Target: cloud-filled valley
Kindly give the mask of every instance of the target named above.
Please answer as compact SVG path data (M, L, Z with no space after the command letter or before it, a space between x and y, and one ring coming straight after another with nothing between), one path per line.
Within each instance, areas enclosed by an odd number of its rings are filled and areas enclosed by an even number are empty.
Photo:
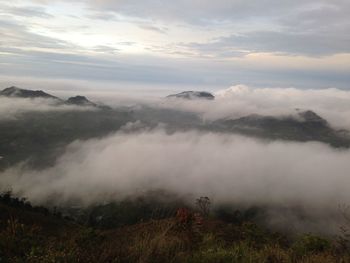
M256 88L243 85L237 85L230 88L221 90L214 92L216 100L212 101L203 100L197 101L180 100L166 101L159 102L158 107L178 109L198 113L205 120L214 120L228 118L238 118L252 114L256 114L278 116L295 115L295 109L308 110L312 110L328 121L334 126L340 128L350 128L350 121L348 117L350 114L350 92L346 90L332 89L307 90L294 88Z
M0 0L0 262L153 262L209 263L216 262L323 263L350 262L350 6L350 0L179 0L175 1L165 0Z
M317 227L330 215L339 213L336 218L340 219L339 205L350 203L348 187L350 180L348 175L350 150L338 150L319 143L266 142L236 135L211 133L183 132L167 134L162 128L130 134L120 132L105 138L86 141L77 141L69 146L53 167L42 170L27 170L25 166L12 168L2 173L0 181L2 186L11 186L14 192L37 203L51 202L57 205L85 205L102 203L134 196L141 196L152 190L161 190L176 194L191 203L194 198L205 195L210 196L215 205L232 204L245 207L258 206L290 209L297 206L308 211L308 217L314 213L319 216L314 223Z
M189 195L211 194L218 201L233 201L238 200L248 202L267 203L271 202L276 204L285 202L324 205L330 206L341 201L350 201L346 189L349 179L347 175L349 168L348 160L350 152L346 150L338 150L319 143L266 142L236 135L209 133L187 132L167 134L162 128L138 133L126 134L122 132L99 140L77 141L70 145L63 156L59 158L55 166L43 171L28 171L18 168L8 170L0 180L14 186L14 190L23 192L35 200L43 200L56 193L62 196L58 202L68 200L72 197L78 197L83 202L92 202L111 196L122 197L140 191L163 188ZM335 166L338 172L334 172Z
M334 148L321 138L296 140L285 138L290 129L306 129L295 125L316 121L312 129L345 129L349 129L350 92L335 89L315 90L300 90L292 88L254 88L241 85L214 92L215 100L166 98L129 99L114 97L109 100L110 109L94 109L72 105L49 105L46 100L0 97L6 103L1 105L2 116L18 116L12 122L19 123L37 112L41 114L31 120L38 126L42 125L47 130L33 129L31 133L43 132L42 136L51 136L52 118L56 118L57 125L70 125L71 129L64 128L61 132L65 140L48 144L48 148L62 147L52 162L39 168L22 162L9 166L1 172L0 184L3 189L10 188L18 195L27 197L35 203L64 206L73 204L85 206L139 196L151 191L160 190L175 194L190 203L197 196L209 195L217 206L227 204L249 207L254 206L270 207L267 211L272 214L281 209L287 209L283 213L285 217L274 218L269 224L284 224L293 214L294 207L304 211L312 224L309 228L318 231L329 222L335 226L340 219L338 205L350 203L347 187L350 182L348 174L350 153L348 146ZM229 130L216 130L216 121L243 118L255 114L277 119L277 129L287 120L287 128L283 128L277 138L266 138ZM311 120L302 120L295 108L314 111L321 116L311 114ZM305 228L305 223L294 220L297 228ZM314 215L313 210L317 215L317 220L312 219ZM17 112L28 113L21 116ZM265 125L257 128L266 129ZM7 121L3 117L0 122Z

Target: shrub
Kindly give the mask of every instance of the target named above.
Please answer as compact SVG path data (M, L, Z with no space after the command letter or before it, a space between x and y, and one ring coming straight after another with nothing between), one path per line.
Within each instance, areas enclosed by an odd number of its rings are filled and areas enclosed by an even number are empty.
M314 235L308 234L306 234L302 236L293 244L292 249L296 256L302 256L310 254L324 252L330 249L332 247L331 246L330 242L326 239Z
M205 196L206 197L201 197L196 200L196 204L199 210L204 217L205 217L209 216L210 210L210 208L211 202L209 198Z

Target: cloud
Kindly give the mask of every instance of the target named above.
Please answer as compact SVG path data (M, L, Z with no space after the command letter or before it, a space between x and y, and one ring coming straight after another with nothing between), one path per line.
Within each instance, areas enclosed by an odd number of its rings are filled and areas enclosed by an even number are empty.
M151 31L163 34L166 34L168 30L166 27L160 27L152 25L142 24L140 24L139 27L145 30Z
M261 13L262 1L253 4L245 1L205 1L201 3L191 1L169 2L147 1L140 3L132 1L93 1L81 3L82 8L76 19L68 27L59 15L49 19L48 23L40 23L32 17L18 19L14 14L19 10L31 16L30 4L10 6L13 10L0 19L0 60L1 74L14 76L14 82L18 76L71 79L86 79L98 81L137 82L147 85L160 83L184 85L212 85L224 87L237 83L243 83L256 86L291 86L313 88L328 87L349 88L349 55L325 56L342 52L349 52L349 25L347 17L348 4L340 1L307 1L288 1L282 4L277 1L264 1L264 6L275 6ZM115 41L108 41L85 47L65 41L70 38L69 34L81 31L81 27L86 27L81 34L94 34L94 26L102 21L91 21L88 16L92 14L113 15L131 28L147 27L147 29L166 32L167 36L160 34L153 34L152 41L146 40L150 37L134 38L132 30L127 33L131 36ZM102 25L103 31L96 39L103 39L114 32L108 30L119 21L108 21ZM56 15L60 12L54 9L67 8L58 1L53 5L40 8L38 12L49 10ZM213 37L209 34L197 41L193 41L192 36L202 32L213 32ZM193 19L201 18L203 28L190 21L191 15ZM153 10L151 15L158 17L153 20L146 18L147 14L146 10ZM309 60L298 57L289 57L297 54L304 56L314 56ZM132 54L125 54L124 50L137 50ZM161 16L161 10L172 14ZM320 21L319 17L327 18L326 22ZM63 28L67 32L56 32ZM125 17L134 13L135 17ZM165 37L170 40L162 42ZM180 31L181 35L173 34Z
M139 195L151 190L160 189L178 194L186 198L191 202L195 197L209 195L215 205L228 203L246 206L256 205L270 207L302 207L311 214L319 216L314 223L318 224L338 209L337 205L350 202L348 187L350 178L348 177L350 150L339 151L319 143L292 143L274 142L268 143L235 135L208 133L184 132L168 134L160 128L152 131L128 134L120 132L100 140L78 141L70 145L64 154L53 167L39 171L27 170L23 167L14 167L2 173L0 179L1 186L11 186L14 192L27 197L36 203L43 203L50 201L57 204L76 203L85 205L112 200L119 200L129 196ZM277 222L282 216L273 218Z
M114 47L103 45L98 45L100 46L95 46L93 50L97 52L106 53L114 54L118 53L119 49L118 49Z
M181 58L176 59L149 55L126 55L121 52L114 54L106 53L102 54L95 51L86 53L74 47L75 53L63 48L58 52L51 50L27 50L20 48L0 47L1 57L0 65L1 69L1 75L13 76L13 83L18 77L23 76L50 79L60 78L64 79L81 80L106 81L142 83L146 86L162 83L167 86L176 84L185 88L192 84L195 88L200 85L205 86L227 87L235 83L244 83L255 86L291 86L311 88L321 88L328 87L349 88L348 84L350 79L347 64L347 56L343 60L336 58L317 61L297 60L292 67L287 66L277 58L273 57L243 60L239 59L232 61L220 61L207 59Z
M106 201L117 200L136 195L141 195L149 191L162 189L180 195L190 203L198 196L209 195L215 205L228 204L240 207L260 206L265 207L269 218L268 224L284 229L292 221L296 229L303 231L335 232L340 223L338 204L350 204L350 195L347 190L350 153L350 149L335 149L321 143L311 142L303 143L275 141L269 142L232 134L193 131L168 133L164 128L147 129L139 122L127 124L124 129L108 137L75 142L69 145L53 166L42 170L32 170L23 165L19 165L2 172L0 176L0 184L2 188L11 187L16 194L27 197L35 203L63 205L72 204L88 205ZM104 92L85 86L82 92L86 92L96 98L106 96L109 100L109 104L114 106L143 104L163 112L167 108L199 114L205 120L214 120L220 118L236 118L254 113L278 116L282 114L294 114L295 108L310 109L328 120L336 128L346 127L350 130L350 92L336 89L312 90L303 90L292 88L256 88L240 85L214 92L217 98L213 101L199 101L171 100L160 97L158 93L149 98L127 92L122 96L113 92L113 87ZM0 114L2 118L11 116L15 117L24 112L31 111L74 110L68 107L59 108L38 100L0 98ZM295 208L306 217L299 221ZM71 93L70 89L64 85L62 92ZM134 107L135 111L142 111L142 107Z
M136 0L121 0L117 1L105 0L89 0L91 6L97 9L110 10L126 15L140 17L169 21L174 20L205 24L222 20L236 20L240 19L244 20L254 19L262 17L273 17L278 16L282 13L291 14L296 12L314 7L326 7L331 6L349 8L349 4L344 1L338 0L331 2L325 0L319 1L314 0L306 1L297 0L293 1L288 0L283 2L275 0L255 1L248 2L241 0L230 1L226 0L212 1L208 0L200 1L194 1L182 0L174 2L169 0L160 2L155 0L148 0L141 3Z
M104 12L95 11L90 14L86 16L91 19L92 19L108 21L108 20L115 21L120 21L120 19L112 12L108 12L104 11Z
M49 99L38 99L40 98L32 99L16 98L0 97L0 121L7 120L15 119L20 116L24 113L29 112L39 112L62 111L78 111L95 110L92 108L86 107L82 107L71 105L57 105L56 101Z
M242 85L236 85L226 89L216 86L191 85L185 86L177 84L173 85L155 84L119 82L94 82L87 80L83 81L67 79L45 80L33 78L18 78L13 81L13 77L0 78L0 84L4 87L14 85L30 89L41 89L65 98L79 94L86 96L93 101L98 101L114 107L125 106L145 105L159 110L170 109L194 113L198 115L205 121L229 118L233 119L243 117L252 114L257 114L274 116L295 115L297 108L303 110L312 110L325 119L336 129L350 129L350 91L333 88L321 89L304 89L288 87L273 88ZM164 99L168 95L180 92L185 90L205 90L213 93L216 97L214 101L198 100L180 100ZM20 105L20 102L14 104L10 102L2 105Z
M188 1L184 0L175 2L167 1L160 2L151 0L140 3L136 1L105 1L90 1L91 5L97 9L108 9L120 14L144 18L164 23L187 23L187 27L200 26L219 29L228 25L235 29L230 31L226 29L224 34L218 39L206 42L184 43L188 47L204 56L213 55L219 57L232 57L239 56L249 53L269 52L276 53L282 53L290 55L323 56L350 52L349 47L349 36L350 24L347 17L350 10L350 5L344 1L278 1L273 0L261 1L228 1L224 0L216 1Z
M350 91L332 88L326 89L314 89L278 88L256 88L243 85L236 85L228 89L220 90L215 92L216 97L214 101L210 101L202 100L198 101L176 100L170 100L157 104L161 108L171 108L198 113L205 120L212 120L228 118L237 118L253 114L269 115L273 116L292 115L296 113L295 109L312 110L330 122L331 125L336 128L346 128L350 130L350 123L349 119L350 113Z
M7 21L9 20L0 19L0 39L1 37L0 48L3 49L24 49L26 50L42 48L45 49L54 49L56 50L72 48L72 45L64 41L35 33L31 32L29 27L21 24L14 21Z
M265 52L286 53L291 55L300 54L310 56L323 56L348 52L349 41L348 34L350 27L348 16L350 9L349 3L342 0L328 1L324 0L294 1L289 0L283 2L274 0L254 1L245 1L237 0L233 1L221 0L213 2L208 0L202 1L195 1L181 0L177 2L149 0L140 2L133 0L121 0L115 1L105 0L99 1L92 0L88 1L75 1L84 5L91 11L87 17L108 20L127 21L138 24L146 24L143 28L163 33L165 28L175 28L180 25L188 29L196 31L202 27L213 31L217 30L225 33L216 41L192 43L193 48L195 44L203 51L214 48L220 49L215 53L230 57L233 48L233 55L240 50L251 52Z
M172 61L168 58L146 55L123 55L115 56L117 51L113 47L99 46L94 52L109 52L114 51L113 56L105 57L97 56L94 54L90 55L83 52L79 53L69 52L69 50L61 50L60 52L48 51L30 51L17 48L0 47L0 52L4 52L1 63L7 63L3 68L2 74L11 75L32 76L51 78L80 79L120 81L124 81L150 83L181 84L206 84L207 77L203 78L205 72L211 71L203 67L203 74L195 74L195 70L191 72L186 68L181 67L191 63L196 64L196 61Z
M285 29L281 31L260 31L243 33L229 36L222 37L211 42L203 43L192 43L186 44L184 45L203 54L209 54L220 57L232 57L245 55L251 53L264 53L264 52L294 55L317 56L327 56L342 53L349 53L350 51L349 45L350 41L349 35L344 32L340 34L336 32L288 32L290 31Z
M0 19L0 65L2 74L21 76L39 76L47 78L59 78L144 82L150 83L208 85L206 84L227 86L236 83L246 83L250 85L270 86L287 85L309 87L334 87L347 88L349 80L349 39L348 34L350 25L348 21L349 4L341 0L331 1L277 1L273 0L259 1L184 1L122 1L49 1L41 0L37 1L14 2L6 5ZM72 4L78 7L74 19L66 17L68 8ZM121 41L132 45L120 45ZM46 13L55 15L47 18ZM115 30L121 33L116 35Z
M171 109L189 112L197 114L205 121L229 118L238 118L253 114L276 116L297 114L295 109L312 110L325 119L336 129L350 129L350 91L333 88L319 89L307 89L288 87L281 87L277 88L248 86L242 84L233 86L227 89L223 89L219 86L187 85L171 84L166 85L161 83L155 84L149 84L142 82L116 82L100 81L61 79L20 78L14 78L10 76L5 78L0 78L0 84L4 87L14 85L29 89L41 89L65 98L79 94L86 96L93 101L98 101L114 107L125 106L145 105L157 109ZM215 101L197 100L174 100L164 99L167 95L178 93L185 90L210 91L216 96Z
M53 18L54 16L46 12L45 8L38 6L27 6L19 7L11 6L1 5L2 10L0 13L8 15L12 15L22 17L33 17L47 19Z

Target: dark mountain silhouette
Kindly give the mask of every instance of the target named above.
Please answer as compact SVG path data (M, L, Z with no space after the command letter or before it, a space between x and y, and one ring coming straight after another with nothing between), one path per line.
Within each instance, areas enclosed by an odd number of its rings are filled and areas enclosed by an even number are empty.
M303 111L297 109L297 116L282 116L278 117L272 116L264 116L257 114L250 115L236 119L224 119L213 122L214 129L232 132L235 132L247 135L273 139L277 139L301 141L318 141L328 143L337 147L350 147L350 138L344 130L337 130L332 128L327 121L311 110Z
M0 91L0 96L3 96L13 98L33 98L31 99L39 98L50 99L54 100L57 104L58 105L65 104L69 105L84 106L96 107L100 109L108 110L112 109L109 106L96 104L88 99L84 96L79 95L72 97L69 98L65 101L62 99L47 93L41 90L31 90L23 89L13 86L11 87L5 88L4 90Z
M200 91L185 91L177 94L173 94L166 97L169 98L173 98L190 99L204 99L211 100L215 99L215 96L212 94L208 92Z
M66 104L82 106L91 106L96 107L97 105L89 100L84 96L76 95L78 96L68 98L68 101L67 99Z
M29 90L23 89L13 86L11 87L5 88L4 90L0 91L0 95L3 96L9 97L24 98L46 98L53 99L61 101L62 100L41 90Z

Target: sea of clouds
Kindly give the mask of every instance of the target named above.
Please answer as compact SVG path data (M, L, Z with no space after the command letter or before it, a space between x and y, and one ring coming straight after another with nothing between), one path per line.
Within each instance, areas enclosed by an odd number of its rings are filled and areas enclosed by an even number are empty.
M140 195L149 191L160 189L174 193L192 202L198 196L210 196L214 204L232 204L244 206L257 206L270 207L271 224L288 223L294 215L288 209L282 214L273 208L301 208L309 214L309 221L302 222L294 218L293 222L300 228L333 231L339 226L339 205L350 204L350 149L336 149L322 143L312 142L303 143L279 141L265 141L232 134L192 131L168 133L161 127L130 132L122 130L103 138L74 142L67 147L64 153L52 167L40 170L29 169L24 165L18 165L4 171L0 176L0 186L11 187L14 193L28 198L35 203L45 203L49 200L55 204L62 205L74 202L83 205L88 205ZM147 104L159 109L169 108L198 113L204 119L233 118L254 113L279 116L293 113L296 108L313 110L338 128L350 128L350 92L336 89L314 90L306 90L274 88L256 89L240 85L215 93L216 97L215 101L192 101L165 99L140 100L136 103ZM0 115L7 114L6 107L13 108L13 112L18 112L16 108L31 109L27 104L5 105L0 105ZM114 107L118 107L118 98L114 99ZM51 110L45 106L42 110Z

